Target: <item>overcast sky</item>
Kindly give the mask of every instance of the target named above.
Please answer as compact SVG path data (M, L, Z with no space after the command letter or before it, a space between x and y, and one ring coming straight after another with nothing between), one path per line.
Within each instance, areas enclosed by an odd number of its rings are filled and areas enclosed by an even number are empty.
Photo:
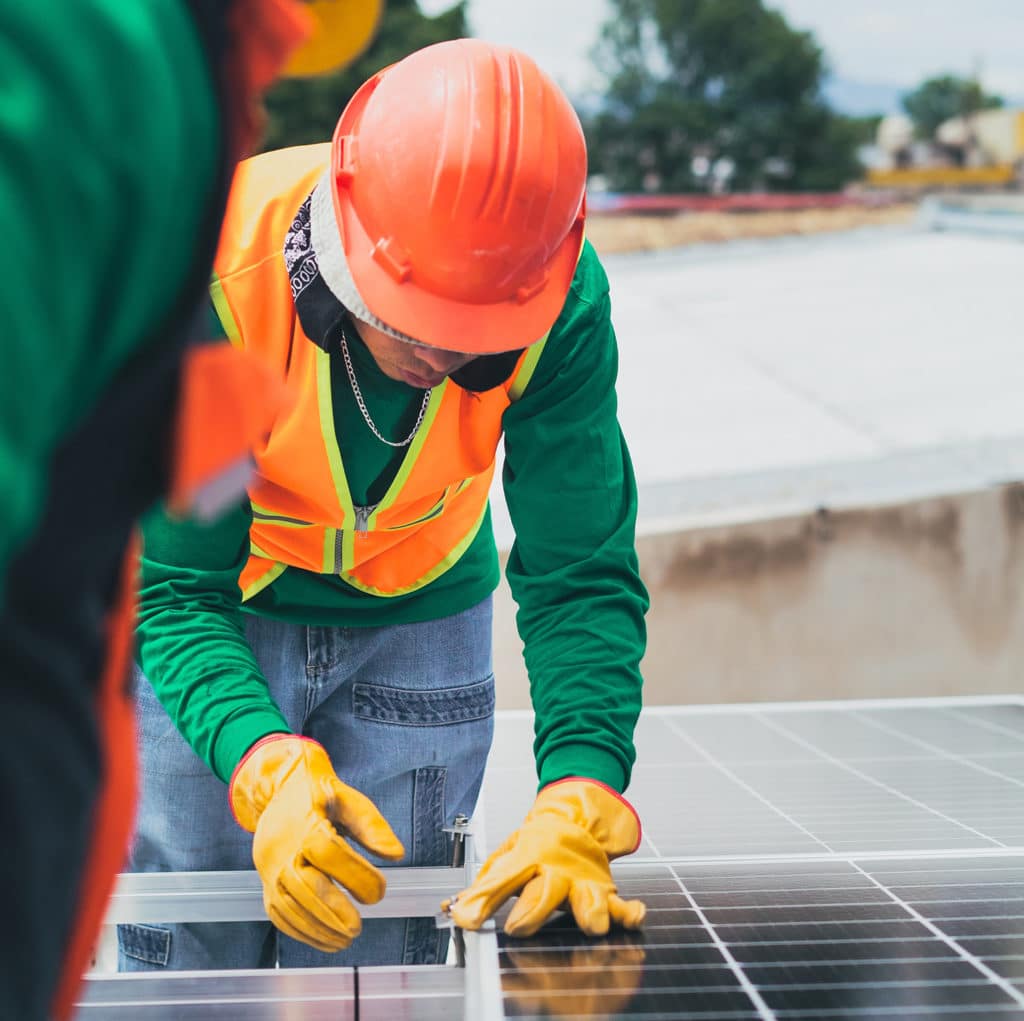
M985 88L1010 96L1024 97L1024 0L769 0L770 5L782 11L793 26L813 31L826 52L835 75L858 82L906 87L915 85L929 75L949 71L966 74L979 67ZM607 0L469 0L468 9L474 34L526 50L569 91L583 91L594 81L588 53L608 12ZM421 8L431 14L450 5L450 0L420 0Z

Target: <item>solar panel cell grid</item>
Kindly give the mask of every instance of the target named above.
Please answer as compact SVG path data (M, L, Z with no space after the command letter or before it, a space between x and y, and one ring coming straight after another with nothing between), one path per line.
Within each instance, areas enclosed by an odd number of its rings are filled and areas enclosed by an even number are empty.
M528 941L487 933L463 937L466 969L439 967L248 973L182 973L111 977L91 983L79 1014L97 1021L232 1018L244 1021L358 1017L361 1021L534 1019L652 1021L786 1021L792 1019L1024 1021L1024 703L931 702L655 710L645 714L638 728L639 759L629 794L645 821L645 839L637 854L612 868L622 896L644 898L649 910L644 930L588 939L563 915ZM473 854L486 850L485 829L498 836L516 826L535 796L535 775L522 750L531 742L532 720L518 713L499 722ZM192 898L211 892L210 876L184 877Z
M1024 842L1024 737L1024 715L1016 705L1004 716L988 707L780 711L755 706L745 713L666 713L645 718L638 732L638 761L629 793L645 821L644 857L680 858L731 855L944 851L1021 846ZM505 817L511 805L528 809L534 781L528 766L516 764L506 736L496 749L496 767L490 772L486 800L489 816ZM530 733L529 720L517 718L512 729L518 738Z
M651 910L650 924L638 934L614 933L600 941L586 940L564 917L529 941L500 937L499 963L508 1017L706 1018L721 1021L734 1017L886 1017L913 1007L974 1017L993 1011L1002 1017L1024 1017L1024 996L998 984L975 963L971 952L954 944L939 906L957 902L932 898L951 889L934 883L889 889L885 880L934 879L920 860L892 871L865 875L856 862L749 863L711 867L665 865L672 881L620 871L619 886L625 896L646 895ZM988 887L987 862L977 861L953 873L975 891ZM995 974L1002 960L1017 968L1024 960L1003 943L990 947ZM1001 916L974 918L989 936L1001 936ZM910 906L940 927L939 935L912 915ZM1024 883L1010 883L1013 892L1024 898ZM757 1007L742 979L752 987L762 1003ZM914 890L904 905L903 890Z
M1019 706L950 705L891 708L882 705L837 709L660 712L647 717L630 795L644 819L647 839L635 858L614 868L621 893L645 898L650 912L642 933L614 933L599 941L583 938L564 917L527 942L499 936L499 960L506 1016L520 1018L729 1019L847 1018L916 1020L925 1018L1024 1019L1024 710ZM505 765L500 784L515 783L515 769ZM508 791L497 792L488 778L487 805Z

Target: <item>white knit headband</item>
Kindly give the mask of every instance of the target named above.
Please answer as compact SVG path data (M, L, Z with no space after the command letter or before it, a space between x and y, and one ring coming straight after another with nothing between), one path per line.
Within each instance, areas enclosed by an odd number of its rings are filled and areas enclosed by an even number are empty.
M318 183L311 196L310 214L312 246L322 278L335 296L355 318L372 326L395 339L420 346L429 346L389 326L370 311L357 288L347 263L334 212L329 168Z

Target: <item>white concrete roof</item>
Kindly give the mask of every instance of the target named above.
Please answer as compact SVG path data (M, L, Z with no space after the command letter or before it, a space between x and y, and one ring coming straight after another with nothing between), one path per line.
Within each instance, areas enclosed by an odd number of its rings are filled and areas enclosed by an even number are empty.
M869 502L965 489L1024 476L1024 245L1018 240L887 227L839 235L696 246L672 252L606 257L620 350L619 412L641 488L641 527L751 517L826 504ZM496 486L495 524L500 546L508 546L510 527Z

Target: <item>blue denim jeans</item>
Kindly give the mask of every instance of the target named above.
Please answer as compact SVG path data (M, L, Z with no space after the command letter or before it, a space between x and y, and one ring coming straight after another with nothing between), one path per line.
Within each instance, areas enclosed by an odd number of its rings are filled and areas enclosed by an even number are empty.
M400 866L430 866L446 864L449 844L442 830L459 813L473 814L493 733L494 685L491 660L491 598L466 611L441 620L379 628L314 627L250 617L246 634L275 700L294 731L320 741L328 752L340 778L372 798L408 851ZM143 676L137 677L141 783L140 813L129 868L136 872L252 869L251 838L231 816L225 785L215 777L181 737ZM123 971L155 969L206 969L440 963L448 943L431 918L417 919L369 919L349 950L327 955L278 932L269 922L247 922L118 926L119 968Z

